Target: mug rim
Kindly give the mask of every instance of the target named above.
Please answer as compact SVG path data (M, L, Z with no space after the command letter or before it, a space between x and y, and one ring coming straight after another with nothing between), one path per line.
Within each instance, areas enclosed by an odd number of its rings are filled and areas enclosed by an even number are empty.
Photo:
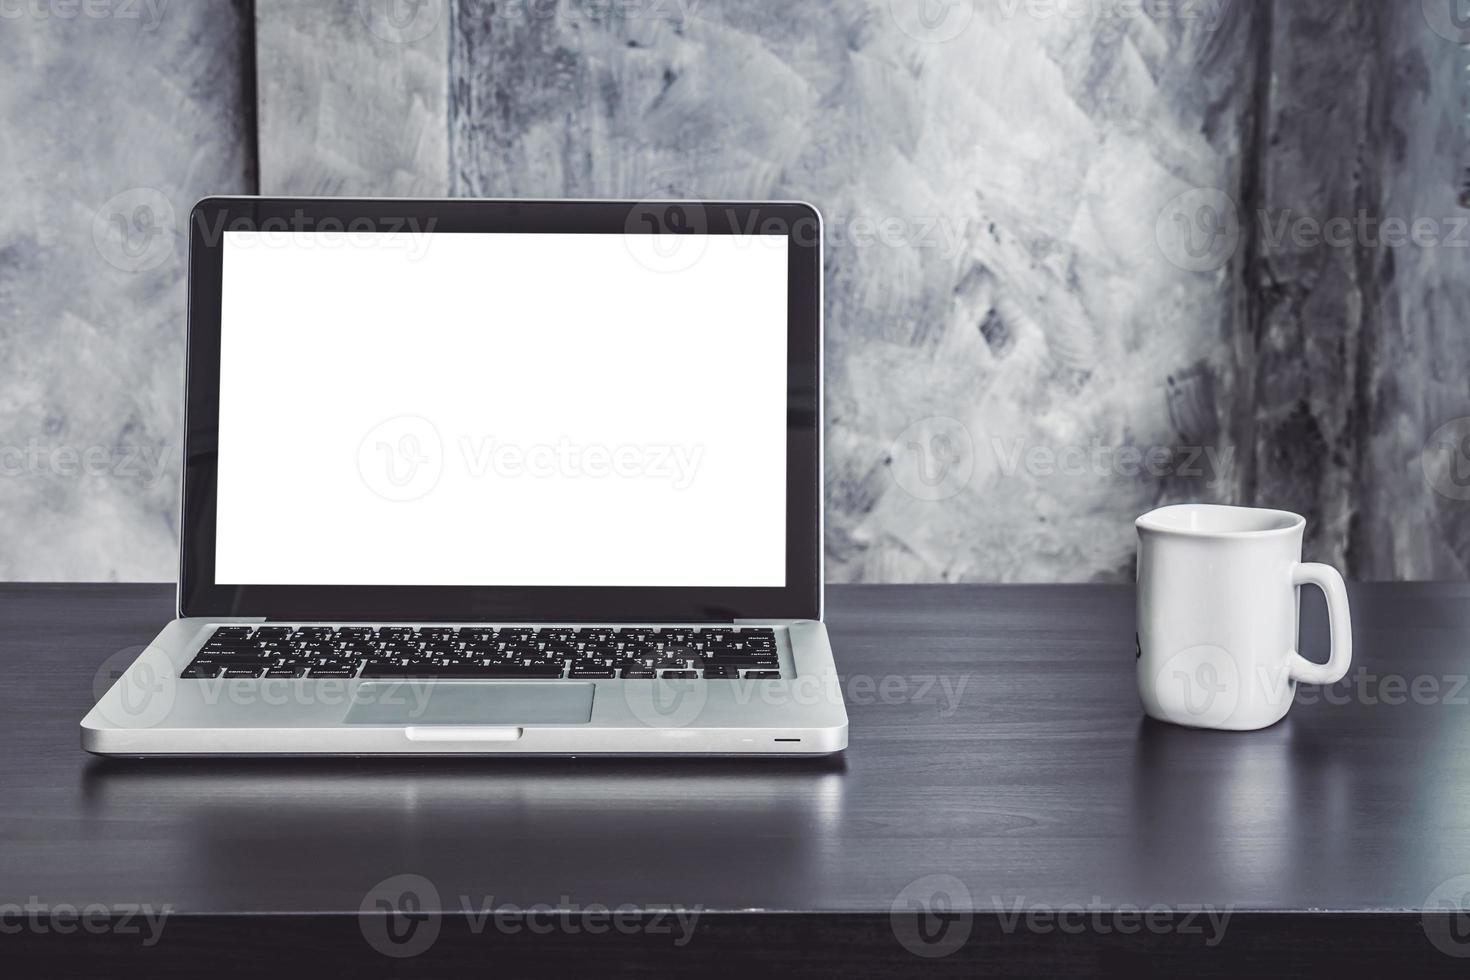
M1135 524L1138 531L1186 537L1221 539L1242 538L1252 539L1291 535L1305 527L1305 518L1293 512L1270 508L1261 508L1219 504L1182 503L1159 507L1137 518ZM1238 514L1244 512L1264 518L1274 518L1280 522L1280 526L1240 530L1202 530L1166 525L1160 522L1160 516L1181 511L1216 513L1227 512Z

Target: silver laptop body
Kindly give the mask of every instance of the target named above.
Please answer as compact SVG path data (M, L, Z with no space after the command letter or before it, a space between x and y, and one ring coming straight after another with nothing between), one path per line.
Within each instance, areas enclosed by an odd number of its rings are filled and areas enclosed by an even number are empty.
M113 682L81 723L82 748L102 755L683 754L784 756L835 753L847 747L847 717L822 615L821 440L821 226L814 208L786 202L396 200L207 198L190 214L189 333L178 615L134 658L123 655Z

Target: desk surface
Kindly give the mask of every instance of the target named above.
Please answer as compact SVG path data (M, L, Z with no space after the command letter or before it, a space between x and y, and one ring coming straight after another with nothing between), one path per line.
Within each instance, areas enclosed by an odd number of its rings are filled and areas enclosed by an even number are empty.
M1132 590L1126 587L833 587L828 621L851 717L851 747L842 758L809 762L743 760L98 760L79 750L77 722L93 701L96 671L119 651L146 643L171 613L166 585L0 585L0 651L12 693L0 718L0 902L149 903L187 913L355 913L379 881L406 872L432 880L446 910L469 897L518 906L677 906L709 910L886 913L916 880L942 873L960 879L973 909L1158 906L1244 910L1409 911L1437 905L1436 889L1470 867L1470 585L1367 585L1353 588L1356 661L1347 679L1327 692L1304 688L1286 721L1258 734L1206 733L1145 722L1135 696ZM1325 647L1325 622L1320 607L1304 600L1304 652Z

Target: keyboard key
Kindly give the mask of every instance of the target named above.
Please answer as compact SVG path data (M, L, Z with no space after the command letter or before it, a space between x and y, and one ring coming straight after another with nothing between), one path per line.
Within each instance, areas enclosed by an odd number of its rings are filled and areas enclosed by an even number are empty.
M698 673L693 670L664 670L661 675L663 679L697 679Z
M561 667L528 667L516 664L481 664L463 663L451 665L421 664L402 665L389 662L369 661L363 670L361 677L411 677L434 678L442 677L488 679L553 679L562 677Z
M573 665L567 676L574 678L598 679L603 678L615 678L617 674L616 670L610 667L579 665Z
M708 649L726 652L735 652L746 653L765 652L774 653L776 648L773 641L767 642L756 640L749 640L731 639L709 645Z
M276 658L268 655L231 656L218 653L201 652L198 658L229 668L242 669L257 668L261 669L275 665Z
M483 669L483 676L494 678L561 678L563 668L559 665L548 666L507 664L505 665L493 665Z
M180 673L181 678L216 678L224 668L222 664L207 661L195 660Z
M779 671L771 670L757 670L755 671L747 671L744 675L744 679L759 680L778 680L781 676Z
M729 667L706 667L703 671L703 677L706 679L734 679L739 677L739 672L735 668Z
M261 676L266 668L262 666L241 667L231 666L224 669L222 676L226 678L252 678Z
M213 659L223 660L237 658L260 658L272 655L273 651L265 650L260 648L248 647L222 646L208 643L198 651L198 655Z
M776 657L762 658L736 657L707 657L701 662L708 667L731 667L747 669L779 669L779 661Z
M653 679L657 676L654 670L644 668L623 668L620 676L624 679Z
M359 660L344 658L331 658L311 661L302 665L310 668L313 674L326 670L346 670L355 674L361 663Z
M521 661L521 665L529 669L553 670L559 673L564 669L565 665L563 661L552 658L538 659L529 659Z
M217 640L236 640L249 638L253 628L245 626L224 626L215 628L211 638Z
M615 660L612 665L621 670L653 671L653 661L648 659L624 658Z
M703 656L708 660L717 660L723 662L729 662L741 660L760 660L775 661L777 657L775 650L760 650L721 648L714 648L704 652Z

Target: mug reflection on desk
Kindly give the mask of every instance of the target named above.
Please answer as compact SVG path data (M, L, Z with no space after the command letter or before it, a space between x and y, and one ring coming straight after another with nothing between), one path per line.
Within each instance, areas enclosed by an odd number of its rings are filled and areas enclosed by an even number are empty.
M1249 739L1223 739L1211 733L1145 718L1138 723L1131 775L1132 811L1136 821L1130 829L1130 871L1138 876L1135 884L1166 901L1196 897L1200 894L1259 894L1266 885L1284 891L1292 882L1293 855L1313 854L1321 836L1337 826L1336 815L1352 797L1348 767L1323 758L1312 740L1294 733L1290 719ZM1304 817L1323 815L1313 804L1326 804L1330 826L1325 829ZM1184 888L1183 896L1168 896L1165 888Z

